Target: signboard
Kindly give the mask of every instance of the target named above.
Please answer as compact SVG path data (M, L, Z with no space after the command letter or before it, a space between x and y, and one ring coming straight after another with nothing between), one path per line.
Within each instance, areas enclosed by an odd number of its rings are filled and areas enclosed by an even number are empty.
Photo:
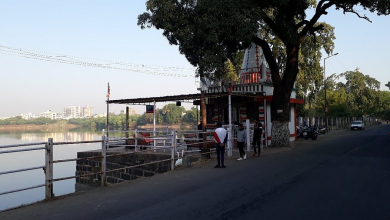
M328 112L328 108L326 106L325 110L326 114Z
M194 100L193 103L193 105L200 105L201 104L201 100Z
M154 106L152 105L146 105L146 113L153 113L154 111Z

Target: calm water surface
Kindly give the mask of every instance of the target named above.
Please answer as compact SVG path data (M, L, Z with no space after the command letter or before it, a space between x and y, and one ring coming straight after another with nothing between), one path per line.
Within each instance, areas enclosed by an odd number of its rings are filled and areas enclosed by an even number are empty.
M27 143L47 142L49 138L53 138L54 142L65 142L101 140L102 131L91 131L73 130L75 131L47 132L0 132L0 146ZM45 166L45 150L32 151L12 153L0 154L0 172L40 166ZM27 171L11 174L0 175L0 192L2 192L44 184L45 180L43 169ZM24 204L28 204L45 199L45 187L38 188L4 195L0 195L0 210L4 210ZM77 157L77 152L101 149L101 143L91 143L89 144L54 145L53 154L54 160L72 159ZM54 178L58 178L71 176L75 176L76 168L76 161L71 162L55 163L53 169L53 174ZM54 182L53 189L55 196L63 195L75 192L75 178L70 180L58 181ZM44 147L44 145L37 145L35 146L1 149L0 152L12 150L29 148Z

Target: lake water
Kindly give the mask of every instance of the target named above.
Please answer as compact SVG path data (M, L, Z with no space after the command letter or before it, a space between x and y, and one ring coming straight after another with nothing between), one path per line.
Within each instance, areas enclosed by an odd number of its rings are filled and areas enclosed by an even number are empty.
M54 142L64 142L86 141L101 140L102 132L98 131L72 130L73 131L49 132L0 132L0 146L27 143L47 142L49 138L53 138ZM0 172L43 166L45 165L45 150L30 151L13 153L0 154ZM14 190L44 184L45 182L45 175L42 168L37 170L27 171L17 173L0 175L0 192ZM45 187L40 187L33 189L4 195L0 195L0 210L4 210L24 204L28 204L45 199ZM73 159L77 157L77 152L101 149L101 143L91 143L87 144L54 145L53 154L54 160ZM64 177L75 176L76 168L76 161L71 162L55 163L53 169L53 174L54 178L60 178ZM75 192L75 179L54 182L53 189L55 196L63 195ZM5 151L29 148L44 147L44 145L37 145L35 146L1 149L0 152Z

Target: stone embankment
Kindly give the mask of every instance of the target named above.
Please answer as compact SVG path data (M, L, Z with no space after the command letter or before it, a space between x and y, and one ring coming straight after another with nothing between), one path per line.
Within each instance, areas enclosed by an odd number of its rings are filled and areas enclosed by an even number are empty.
M110 154L116 154L121 152L107 152L106 167L107 183L108 185L120 183L144 177L151 177L158 173L163 173L171 170L171 164L170 160L156 163L150 163L152 162L170 159L170 155L166 154L153 153L149 152L141 153L131 153L118 156L110 156ZM76 166L76 175L83 175L101 172L101 158L96 159L92 159L78 160ZM100 186L101 182L101 174L94 174L94 175L78 177L76 179L76 186L83 188L83 184L91 186ZM79 158L94 157L101 156L101 151L90 151L88 152L79 152L77 157ZM124 168L126 167L133 167L131 168ZM118 170L116 171L110 171L111 170Z

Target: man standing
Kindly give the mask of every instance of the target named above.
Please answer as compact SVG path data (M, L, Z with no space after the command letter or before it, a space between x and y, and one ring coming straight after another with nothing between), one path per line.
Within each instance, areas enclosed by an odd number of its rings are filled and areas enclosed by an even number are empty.
M246 130L244 128L242 123L239 123L238 125L237 136L237 146L239 150L240 156L241 157L236 160L245 160L246 158L246 154L244 150L244 148L246 140Z
M222 127L222 123L220 122L217 123L217 128L216 128L214 133L214 137L216 144L216 148L217 158L218 164L214 167L217 168L226 168L226 166L224 164L225 144L226 146L227 140L227 131L223 128Z
M261 147L262 145L261 141L262 131L262 125L256 118L254 121L254 127L253 140L252 142L254 150L254 154L251 156L256 156L256 154L259 158L261 155L261 151L262 151ZM258 148L258 152L257 154L256 148L256 144Z

